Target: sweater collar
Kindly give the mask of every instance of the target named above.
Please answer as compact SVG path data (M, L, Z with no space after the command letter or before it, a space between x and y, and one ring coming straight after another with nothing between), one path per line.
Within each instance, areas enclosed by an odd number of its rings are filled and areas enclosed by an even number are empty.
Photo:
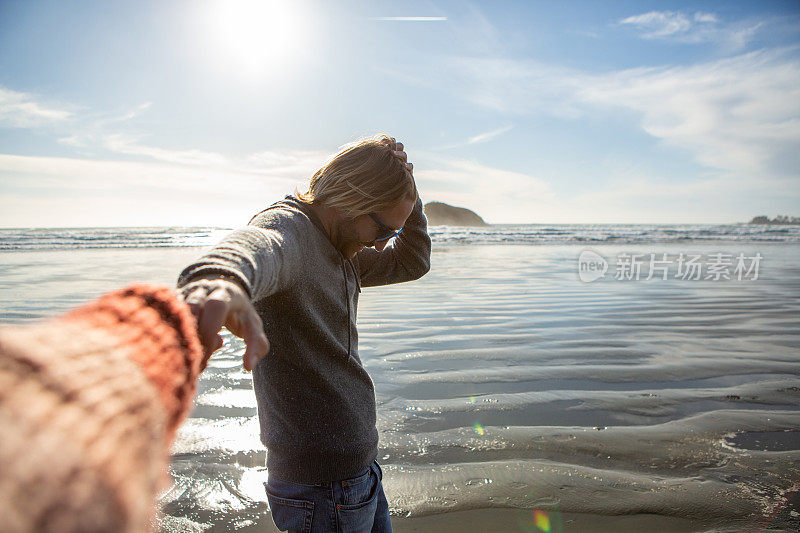
M287 195L285 198L286 201L306 215L309 219L320 231L327 236L327 234L321 220L312 208L310 204L301 201L293 195Z

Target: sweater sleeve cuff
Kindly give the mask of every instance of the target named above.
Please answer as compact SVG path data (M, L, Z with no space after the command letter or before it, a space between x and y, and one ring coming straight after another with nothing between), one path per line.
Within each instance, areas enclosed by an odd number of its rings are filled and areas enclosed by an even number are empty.
M221 279L235 283L244 290L248 297L252 299L252 288L248 279L240 272L233 269L229 269L217 266L207 266L191 267L191 266L181 273L176 286L179 289L192 282L204 279L210 280Z

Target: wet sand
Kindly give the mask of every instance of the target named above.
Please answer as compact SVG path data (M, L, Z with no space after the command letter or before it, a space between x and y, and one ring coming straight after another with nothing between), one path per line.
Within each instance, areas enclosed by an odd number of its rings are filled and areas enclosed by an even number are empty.
M392 517L392 525L394 533L461 533L470 532L491 533L521 531L533 533L543 531L536 524L532 511L508 509L479 509L412 518ZM664 532L677 533L705 531L703 524L696 521L653 515L604 516L595 514L575 513L554 514L547 515L551 532L570 531L585 533L613 533ZM269 519L264 522L241 528L235 531L250 532L276 533L279 531ZM209 531L233 531L228 529L222 528Z

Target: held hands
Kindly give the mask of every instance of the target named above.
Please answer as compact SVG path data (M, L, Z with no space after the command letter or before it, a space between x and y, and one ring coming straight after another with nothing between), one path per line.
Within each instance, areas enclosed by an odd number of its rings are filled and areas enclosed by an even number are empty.
M392 137L384 140L383 142L389 146L392 151L394 156L400 160L405 166L407 170L411 173L413 172L413 163L407 162L407 155L404 149L403 143L396 141L396 139Z
M179 289L179 293L190 308L197 321L199 336L205 352L204 365L213 352L222 347L223 341L219 333L224 325L230 332L244 340L246 347L243 359L244 370L252 371L258 361L268 354L270 347L269 342L264 333L262 322L245 291L235 282L224 279L200 279L190 283Z

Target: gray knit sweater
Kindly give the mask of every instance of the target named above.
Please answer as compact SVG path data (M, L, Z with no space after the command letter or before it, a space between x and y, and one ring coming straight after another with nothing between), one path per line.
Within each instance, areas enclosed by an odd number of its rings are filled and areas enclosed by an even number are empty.
M186 268L179 277L179 288L198 276L220 273L236 277L249 292L271 345L270 353L254 368L253 378L261 430L261 439L268 450L267 466L271 475L287 481L314 484L340 480L358 475L376 458L378 441L374 384L359 359L356 317L360 288L415 280L429 270L431 245L421 201L417 202L400 235L391 241L381 253L370 247L358 253L353 260L347 260L333 247L311 207L289 196L255 216L246 229L235 231L209 252Z

